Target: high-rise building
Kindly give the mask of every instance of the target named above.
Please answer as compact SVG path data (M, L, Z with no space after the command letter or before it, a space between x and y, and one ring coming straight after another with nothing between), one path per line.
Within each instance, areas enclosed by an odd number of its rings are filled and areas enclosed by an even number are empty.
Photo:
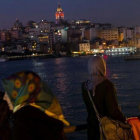
M1 31L0 35L1 37L1 41L10 41L11 39L11 33L10 33L7 31Z
M61 6L60 8L60 3L58 3L57 13L56 11L55 15L56 19L56 24L61 24L62 22L63 19L64 21L64 11L63 13Z
M21 22L17 19L16 19L15 23L13 25L13 30L18 30L23 28L23 26Z

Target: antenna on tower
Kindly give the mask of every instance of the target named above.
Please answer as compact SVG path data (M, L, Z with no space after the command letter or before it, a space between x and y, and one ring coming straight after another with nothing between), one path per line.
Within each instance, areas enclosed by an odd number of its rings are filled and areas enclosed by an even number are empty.
M58 1L58 6L60 9L60 4L59 0Z

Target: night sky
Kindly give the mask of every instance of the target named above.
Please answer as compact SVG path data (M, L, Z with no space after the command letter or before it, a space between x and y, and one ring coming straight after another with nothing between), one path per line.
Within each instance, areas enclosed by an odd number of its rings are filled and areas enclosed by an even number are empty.
M128 26L126 27L140 25L140 0L59 0L62 8L65 14L65 18L66 20L73 19L86 19L91 21L95 23L110 23L115 26ZM58 0L0 0L0 29L8 28L12 27L13 23L14 23L16 18L18 18L23 24L24 26L29 20L33 20L38 23L41 19L45 19L49 21L55 21L55 13L57 8Z

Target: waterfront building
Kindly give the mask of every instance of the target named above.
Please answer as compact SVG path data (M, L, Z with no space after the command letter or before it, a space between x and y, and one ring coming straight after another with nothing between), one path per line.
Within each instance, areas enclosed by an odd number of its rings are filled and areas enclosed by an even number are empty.
M35 21L31 21L31 20L27 22L26 27L35 28L36 28L37 24Z
M13 47L12 52L15 53L24 53L24 50L21 44L14 44Z
M47 35L43 35L41 34L37 36L37 43L43 43L41 44L45 43L48 43L49 39L49 34Z
M82 20L77 20L76 22L76 26L79 27L87 27L91 25L91 22L89 20L81 19Z
M53 35L54 32L51 30L49 34L49 40L50 50L51 52L54 44Z
M69 42L75 42L75 43L83 39L81 39L81 34L79 33L76 34L72 34L69 38Z
M1 41L0 46L0 53L5 51L4 46L3 48L3 43Z
M81 37L84 38L85 36L85 28L81 28L80 31L81 29Z
M93 27L95 28L91 27L93 28L88 27L90 28L86 28L84 32L84 36L89 40L92 41L93 39L98 37L99 36L99 32L98 28Z
M65 28L64 27L64 25L60 25L52 23L51 24L50 32L48 33L49 35L49 40L50 50L52 50L53 46L56 42L61 41L62 36L61 35L61 29Z
M105 23L103 24L99 23L95 23L95 27L98 28L112 28L112 25L109 23Z
M28 34L29 30L29 29L36 28L38 28L38 26L36 22L34 21L28 21L25 28L25 32L27 32Z
M72 19L73 20L69 20L67 21L70 26L74 26L75 28L76 24L76 20Z
M61 30L59 28L58 30L54 30L53 33L53 42L56 43L61 41L62 37Z
M11 34L12 39L22 39L23 35L22 37L22 30L13 30L13 29L9 31Z
M130 46L135 46L134 32L134 28L119 27L118 30L119 28L119 36L120 46L125 46L123 47Z
M104 49L109 48L114 48L119 47L119 43L118 39L113 39L115 40L110 40L106 41L106 44L104 43L102 44L105 44L104 47L103 46ZM105 46L106 45L106 48Z
M50 48L48 44L46 43L47 44L43 43L44 44L37 43L36 50L36 52L47 53L48 53L48 52Z
M105 39L97 38L93 38L95 39L91 41L91 45L90 46L91 50L98 49L106 49L107 47L107 41Z
M79 44L79 52L86 52L86 53L90 52L90 42L88 41L81 41L77 44Z
M136 26L135 29L135 46L140 49L140 26Z
M12 53L13 49L13 46L11 45L5 45L4 43L3 48L3 52Z
M118 28L112 27L111 28L105 27L101 27L99 30L100 34L100 38L104 39L108 41L109 40L118 40L119 38Z
M111 24L107 23L105 24L93 23L95 24L91 24L91 25L87 27L83 27L81 28L82 36L83 37L85 37L91 41L96 38L102 38L105 36L101 37L101 35L102 33L100 32L105 32L101 30L107 29L111 29L112 25L111 27Z
M54 24L56 25L51 25L51 30L55 32L57 30L65 29L64 28L65 26L64 25L60 25Z
M29 36L31 40L36 40L38 35L42 34L40 32L40 28L30 28L28 34L29 32Z
M124 39L133 39L134 37L134 28L123 28Z
M11 39L11 33L7 32L9 31L4 30L3 31L2 30L0 34L1 38L1 42L2 41L6 42L4 41L10 41Z
M80 41L82 37L81 36L81 32L80 28L63 28L65 29L61 29L62 40L61 38L61 40L63 43L73 41L75 42L76 40L79 41Z
M8 30L11 35L11 38L14 39L22 39L23 35L22 37L23 27L23 26L21 22L17 19L16 19L15 23L14 23L12 28Z
M24 32L23 34L22 32L23 39L27 38L31 38L30 37L29 33Z
M47 20L41 20L39 24L40 32L41 33L46 33L50 32L51 28L51 23L47 22Z
M58 3L58 7L56 13L55 14L56 20L56 24L61 24L64 19L64 13L60 5L60 3Z
M23 28L23 26L21 22L17 19L16 19L15 23L13 25L13 30L18 30Z
M50 42L52 42L52 44L57 42L61 40L62 38L61 28L62 29L64 29L64 25L56 25L51 27L51 29L50 33L51 31L50 36Z
M51 24L49 23L45 20L41 20L41 21L38 25L37 24L35 28L30 28L29 31L30 39L38 42L42 42L46 41L47 38L47 41L49 37L48 36L50 32L51 28Z

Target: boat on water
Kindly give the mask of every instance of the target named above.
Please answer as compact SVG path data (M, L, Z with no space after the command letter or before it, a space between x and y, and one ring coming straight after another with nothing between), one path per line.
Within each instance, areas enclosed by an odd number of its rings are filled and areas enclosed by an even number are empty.
M0 57L0 62L4 62L8 60L5 58Z

